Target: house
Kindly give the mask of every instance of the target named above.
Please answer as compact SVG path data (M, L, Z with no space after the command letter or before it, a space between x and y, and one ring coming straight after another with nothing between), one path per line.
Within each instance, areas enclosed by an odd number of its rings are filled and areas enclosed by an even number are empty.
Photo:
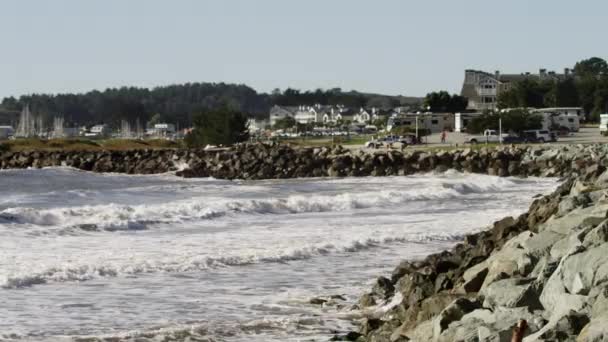
M350 123L355 122L355 119L356 113L353 109L342 107L334 116L334 122L339 123Z
M465 70L465 76L461 92L461 96L468 98L468 104L467 109L479 111L488 110L493 110L497 108L497 100L500 93L510 89L513 83L526 79L541 81L557 81L566 79L575 76L571 69L565 68L563 74L559 74L553 71L548 71L545 69L539 69L539 74L533 74L528 72L519 74L501 74L498 70L493 73L469 69Z
M280 106L276 105L272 107L271 108L269 114L269 122L271 126L275 126L277 121L283 119L287 117L295 117L296 111L297 111L299 107L287 106Z

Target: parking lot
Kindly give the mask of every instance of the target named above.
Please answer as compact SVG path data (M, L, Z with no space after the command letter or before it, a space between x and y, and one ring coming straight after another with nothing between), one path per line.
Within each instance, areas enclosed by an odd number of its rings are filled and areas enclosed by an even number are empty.
M558 141L549 143L547 144L576 144L580 143L584 144L595 143L608 143L608 137L601 135L598 127L581 127L579 131L572 133L568 136L562 136L558 137ZM445 143L441 143L441 133L436 133L422 138L424 145L414 146L410 146L407 148L419 148L448 147L454 147L466 145L467 137L471 136L465 133L449 132L447 135ZM351 145L350 148L364 148L364 145Z

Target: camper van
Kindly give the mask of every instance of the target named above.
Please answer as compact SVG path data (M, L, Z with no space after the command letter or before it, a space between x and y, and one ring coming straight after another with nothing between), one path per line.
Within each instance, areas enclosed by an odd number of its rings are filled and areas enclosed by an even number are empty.
M608 135L608 113L604 113L606 114L600 114L600 124L599 126L600 130L600 134L606 136Z
M536 111L535 113L542 116L542 130L560 131L573 132L578 132L580 128L580 119L577 114L573 114L541 112Z

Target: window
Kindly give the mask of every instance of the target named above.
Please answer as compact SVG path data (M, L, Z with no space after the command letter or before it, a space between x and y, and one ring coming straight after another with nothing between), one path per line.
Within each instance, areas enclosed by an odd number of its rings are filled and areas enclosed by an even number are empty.
M431 120L432 125L438 125L438 120Z
M568 122L573 123L574 123L574 119L573 118L569 118L568 121Z
M411 121L403 121L403 125L407 125L407 126L411 125Z

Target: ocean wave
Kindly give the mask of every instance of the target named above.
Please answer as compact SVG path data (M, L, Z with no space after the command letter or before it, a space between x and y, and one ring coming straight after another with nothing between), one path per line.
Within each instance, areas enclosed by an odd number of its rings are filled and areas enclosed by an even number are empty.
M396 190L385 190L341 193L330 195L294 195L283 198L232 200L208 197L202 197L160 204L138 205L124 205L114 204L45 209L17 207L0 211L0 224L6 224L43 227L49 228L45 233L60 232L78 233L78 232L143 230L154 224L166 224L214 219L228 215L245 214L262 215L275 214L279 215L308 213L337 212L370 208L386 208L414 201L443 200L455 199L471 194L482 194L510 186L509 180L495 179L464 182L444 179L425 188L413 188L402 191Z
M292 261L304 260L321 256L343 253L354 253L396 243L449 242L459 241L464 237L460 234L440 233L436 234L424 233L416 233L401 237L387 237L375 239L355 240L345 244L339 244L329 243L262 253L255 253L240 255L218 256L195 255L174 257L157 261L150 260L131 262L124 264L109 263L103 264L76 264L72 263L60 265L29 273L16 274L0 277L0 287L7 289L20 288L49 283L62 282L78 282L96 279L148 273L176 273L191 272L224 267L244 266L259 263L284 263Z

